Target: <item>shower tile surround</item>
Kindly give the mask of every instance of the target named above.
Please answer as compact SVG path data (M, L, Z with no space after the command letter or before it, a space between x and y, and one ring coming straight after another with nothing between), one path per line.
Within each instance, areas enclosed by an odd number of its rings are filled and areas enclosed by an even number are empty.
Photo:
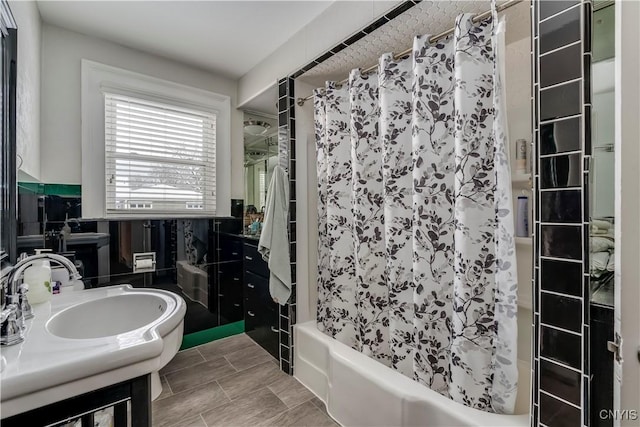
M534 308L533 331L532 426L590 426L589 399L589 266L588 243L589 218L587 214L590 120L590 40L591 1L537 1L531 3L532 25L532 44L531 49L533 72L532 100L534 140L532 149L534 154L534 265L533 294Z

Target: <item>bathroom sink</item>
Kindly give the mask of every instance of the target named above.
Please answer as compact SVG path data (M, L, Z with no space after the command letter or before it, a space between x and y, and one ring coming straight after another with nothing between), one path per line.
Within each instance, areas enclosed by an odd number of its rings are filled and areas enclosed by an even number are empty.
M175 356L182 342L186 304L179 295L164 290L147 288L134 288L128 285L115 285L85 290L75 290L71 287L63 287L60 294L52 295L50 302L34 305L34 317L26 321L25 340L18 345L2 347L2 354L7 364L0 372L2 419L140 376L150 375L152 398L158 397L162 389L158 372Z
M74 305L58 313L51 318L46 325L47 330L52 334L62 338L79 339L92 339L117 335L132 331L149 325L158 320L167 309L167 300L152 294L132 294L106 297Z

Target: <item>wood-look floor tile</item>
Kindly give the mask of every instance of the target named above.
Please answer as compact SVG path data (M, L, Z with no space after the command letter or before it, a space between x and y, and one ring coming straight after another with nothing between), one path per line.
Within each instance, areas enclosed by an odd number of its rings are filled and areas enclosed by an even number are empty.
M198 413L198 415L179 421L175 424L169 427L208 427L205 423L201 416ZM155 421L154 423L153 421L151 426L156 427Z
M255 426L260 422L274 417L282 413L287 410L287 406L274 394L265 387L255 392L245 395L214 409L201 413L208 427L223 426Z
M205 360L201 354L199 353L197 349L193 348L178 352L174 357L165 367L160 370L160 375L165 375L172 372L189 367L202 362Z
M160 376L160 380L162 388L162 392L161 393L155 400L160 400L170 396L173 394L171 389L167 381L165 376Z
M227 376L217 381L223 389L232 400L238 397L267 386L277 381L287 375L280 371L278 367L271 362L266 362Z
M177 393L162 400L153 402L152 407L152 418L154 427L166 427L178 425L185 420L194 417L205 409L211 409L226 404L229 400L218 383L214 381L209 383L200 385L183 392Z
M275 361L272 355L256 344L253 348L251 347L228 354L224 357L239 371L266 362L271 362Z
M290 408L297 406L315 397L315 395L293 377L291 376L285 376L267 387L275 394Z
M197 349L204 358L208 360L249 348L253 348L257 344L245 334L240 334L211 342L197 347Z
M202 384L210 382L231 374L235 373L236 369L223 357L218 358L203 362L196 365L173 372L166 375L167 380L174 394Z
M265 426L290 427L310 427L339 426L336 422L321 412L314 404L309 401L307 401L271 419L260 422L260 425Z

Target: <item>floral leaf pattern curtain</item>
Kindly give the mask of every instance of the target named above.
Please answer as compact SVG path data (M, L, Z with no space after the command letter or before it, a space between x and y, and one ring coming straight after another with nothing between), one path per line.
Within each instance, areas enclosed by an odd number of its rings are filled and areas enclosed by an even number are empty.
M501 413L512 413L515 402L517 379L516 331L517 291L512 206L500 63L502 52L494 13L493 19L475 23L469 13L457 18L453 37L430 44L428 35L416 37L411 57L396 62L390 54L381 56L377 74L363 75L355 69L343 88L330 81L324 90L314 91L315 126L317 147L319 252L318 265L318 327L325 333L454 400L474 408Z

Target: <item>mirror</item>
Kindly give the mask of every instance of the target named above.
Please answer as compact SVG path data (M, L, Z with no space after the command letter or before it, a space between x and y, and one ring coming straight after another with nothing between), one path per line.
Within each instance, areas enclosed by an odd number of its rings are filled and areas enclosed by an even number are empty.
M0 222L1 226L0 235L0 261L14 263L17 257L16 242L16 172L17 168L16 161L16 91L17 83L16 79L17 39L17 30L7 6L3 3L1 7L1 17L0 21L1 41L0 67L2 84L2 99L0 103L2 122L2 134L0 152Z
M590 221L591 225L590 240L590 256L592 302L609 307L613 307L614 232L614 213L615 193L614 174L615 170L614 151L614 104L615 100L614 73L614 57L615 53L614 32L614 2L597 3L593 18L592 102L591 150L592 162L590 177Z
M244 164L245 186L245 200L244 225L245 235L258 236L263 219L267 190L273 169L277 163L277 123L275 117L262 113L244 112Z
M601 411L614 408L614 368L613 353L608 351L607 342L614 341L614 265L615 241L614 236L615 186L615 83L614 79L615 35L615 6L613 1L601 1L594 4L592 31L592 68L591 72L592 92L591 151L589 208L590 232L589 242L590 252L590 331L591 405L591 426L613 426L613 419L602 419Z

